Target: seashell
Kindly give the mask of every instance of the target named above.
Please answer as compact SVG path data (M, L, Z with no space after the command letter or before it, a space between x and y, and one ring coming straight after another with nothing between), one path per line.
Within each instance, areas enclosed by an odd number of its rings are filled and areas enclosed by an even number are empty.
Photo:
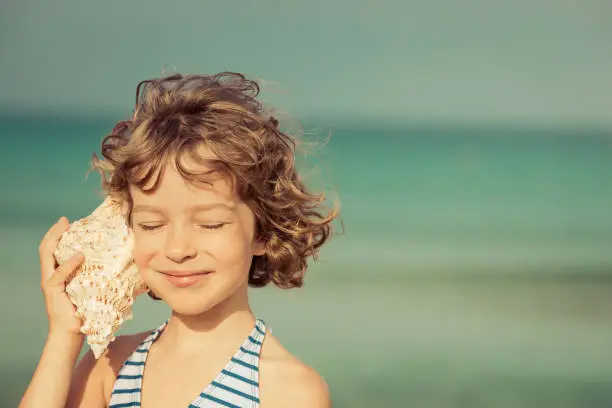
M82 320L81 332L86 335L87 342L97 360L104 352L110 343L115 339L114 335L126 320L132 319L132 305L136 297L148 290L141 278L132 258L133 239L129 233L120 204L108 196L89 216L72 223L67 231L61 236L54 254L59 265L80 251L84 254L84 263L67 279L66 292L76 308L76 313Z

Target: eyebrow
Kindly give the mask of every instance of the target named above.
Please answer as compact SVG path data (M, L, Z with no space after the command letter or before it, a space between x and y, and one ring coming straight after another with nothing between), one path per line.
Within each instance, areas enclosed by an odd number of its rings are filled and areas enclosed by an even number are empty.
M235 206L230 206L224 203L220 203L201 204L187 207L185 211L189 213L196 213L200 212L207 211L219 208L229 210L233 210ZM156 206L143 204L134 206L132 213L143 212L147 212L163 214L166 212L161 208Z

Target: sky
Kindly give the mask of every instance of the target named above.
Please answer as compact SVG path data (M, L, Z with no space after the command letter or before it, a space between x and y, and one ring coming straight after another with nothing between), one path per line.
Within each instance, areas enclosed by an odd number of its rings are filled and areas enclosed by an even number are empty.
M500 119L534 119L612 123L612 2L608 0L418 0L264 0L252 1L140 0L126 1L28 0L14 1L2 0L0 7L0 111L44 112L95 115L131 110L137 81L171 72L212 73L224 70L239 71L264 83L264 100L272 106L296 116L413 118Z

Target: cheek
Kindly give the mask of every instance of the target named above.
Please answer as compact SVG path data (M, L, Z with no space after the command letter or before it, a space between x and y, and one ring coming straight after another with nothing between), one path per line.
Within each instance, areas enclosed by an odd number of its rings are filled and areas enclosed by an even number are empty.
M242 267L250 261L252 246L250 237L246 234L244 230L240 228L237 228L227 231L216 236L212 236L208 239L204 239L200 248L207 248L218 262L230 266Z
M132 254L134 260L137 266L142 266L147 265L151 258L153 258L159 250L159 240L152 239L149 237L138 234L135 234L134 239L134 246Z
M211 257L220 269L228 270L242 270L250 265L253 253L253 243L252 232L241 225L234 225L234 228L229 228L223 231L212 233L195 233L190 237L202 259ZM145 234L136 232L134 236L134 245L132 255L137 266L143 271L152 263L159 263L160 256L164 256L165 250L164 245L165 239L163 234Z

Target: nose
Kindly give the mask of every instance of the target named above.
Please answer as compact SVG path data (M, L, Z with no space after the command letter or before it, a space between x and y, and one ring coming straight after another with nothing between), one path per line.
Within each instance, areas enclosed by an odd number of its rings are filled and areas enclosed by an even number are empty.
M170 232L167 238L165 250L165 254L168 259L180 264L185 261L193 258L197 255L197 251L188 235L183 232L174 230Z

